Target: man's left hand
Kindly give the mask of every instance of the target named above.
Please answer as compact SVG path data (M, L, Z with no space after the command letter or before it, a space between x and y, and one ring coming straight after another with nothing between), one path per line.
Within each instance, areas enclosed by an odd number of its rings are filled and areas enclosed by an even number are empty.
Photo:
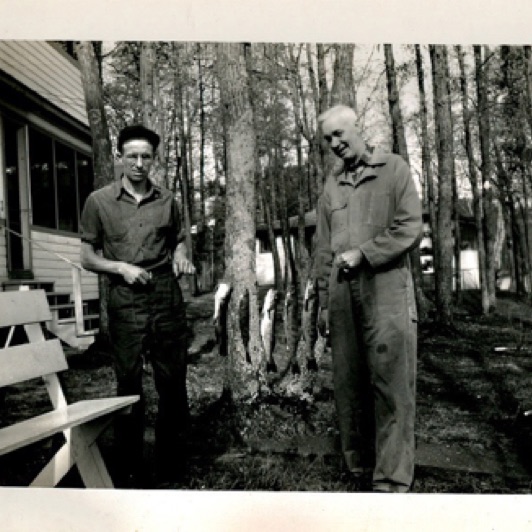
M173 266L173 271L176 276L180 276L182 274L193 274L197 271L194 266L190 260L183 254L179 253L175 253L173 259L172 268Z
M362 252L358 249L353 249L336 255L334 262L335 266L341 269L353 269L357 267L361 264L363 257Z

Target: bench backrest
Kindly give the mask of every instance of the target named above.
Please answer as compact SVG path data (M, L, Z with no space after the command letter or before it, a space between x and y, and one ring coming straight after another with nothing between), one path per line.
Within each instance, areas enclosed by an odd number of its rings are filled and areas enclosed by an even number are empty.
M54 407L59 406L64 403L64 397L55 373L68 369L68 365L59 339L46 340L40 323L51 320L52 316L44 290L30 290L28 291L12 291L0 292L0 328L9 328L6 341L0 346L0 387L15 384L39 377L43 377ZM29 342L19 345L10 345L14 329L18 326L23 326Z

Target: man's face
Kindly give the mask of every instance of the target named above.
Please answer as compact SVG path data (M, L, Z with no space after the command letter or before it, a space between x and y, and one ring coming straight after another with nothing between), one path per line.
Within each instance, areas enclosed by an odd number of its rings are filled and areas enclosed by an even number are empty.
M361 157L365 150L365 144L356 127L351 117L346 117L339 114L330 117L323 122L322 127L323 134L325 139L329 144L334 154L346 162L355 161Z
M122 149L122 158L124 167L123 172L130 181L134 183L138 183L147 179L154 159L154 153L153 146L147 140L141 139L133 139L124 143Z

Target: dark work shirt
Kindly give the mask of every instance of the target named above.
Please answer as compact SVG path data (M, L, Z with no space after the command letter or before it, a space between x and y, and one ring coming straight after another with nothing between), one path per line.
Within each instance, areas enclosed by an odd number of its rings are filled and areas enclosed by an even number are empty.
M92 244L95 249L102 249L104 258L145 267L157 265L168 260L177 245L183 238L177 204L171 192L150 182L149 191L139 204L124 188L120 179L90 194L84 206L81 219L81 241Z

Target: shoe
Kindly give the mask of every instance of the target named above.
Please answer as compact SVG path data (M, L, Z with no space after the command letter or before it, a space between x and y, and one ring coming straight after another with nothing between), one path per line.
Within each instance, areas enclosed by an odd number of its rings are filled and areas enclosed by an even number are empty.
M409 489L403 490L397 486L383 485L378 485L373 487L371 491L374 493L379 493L400 494L404 494L409 493Z

